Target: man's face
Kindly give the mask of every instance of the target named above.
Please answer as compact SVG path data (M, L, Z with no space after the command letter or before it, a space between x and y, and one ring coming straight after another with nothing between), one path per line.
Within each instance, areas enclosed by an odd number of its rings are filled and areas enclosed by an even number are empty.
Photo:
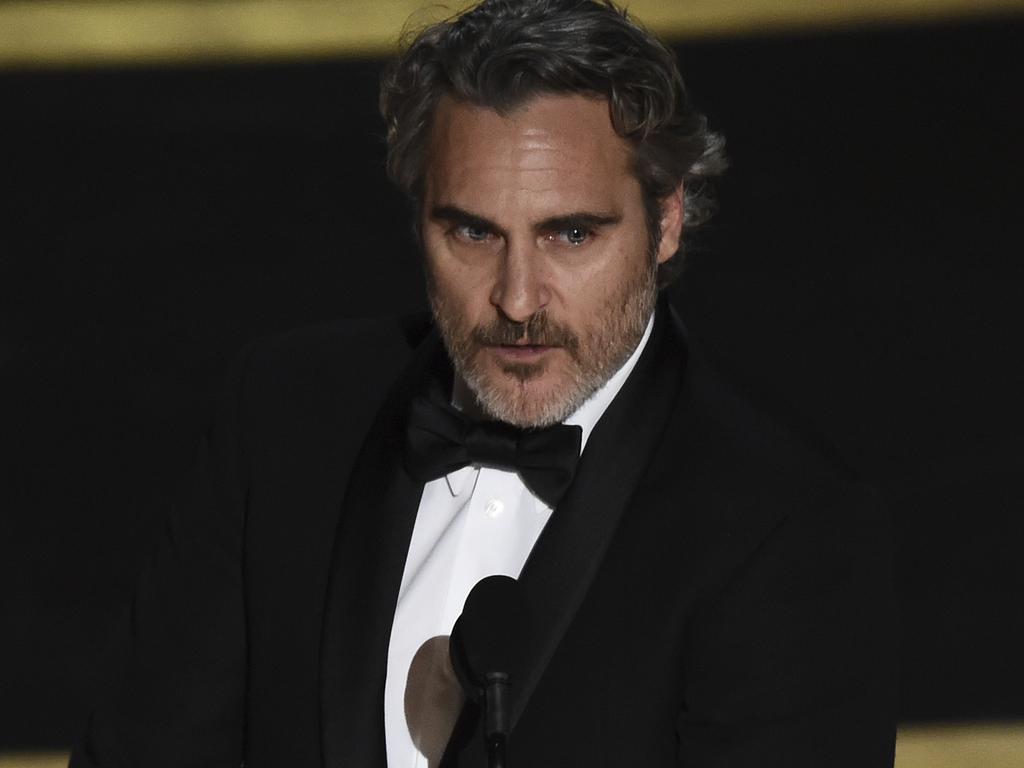
M607 101L579 96L538 96L504 117L492 110L443 98L434 118L425 177L421 229L431 305L456 371L486 416L520 426L540 426L558 422L572 413L623 364L640 340L656 299L656 266L676 253L682 229L681 190L663 200L662 239L652 255L640 185L631 171L632 147L613 131Z

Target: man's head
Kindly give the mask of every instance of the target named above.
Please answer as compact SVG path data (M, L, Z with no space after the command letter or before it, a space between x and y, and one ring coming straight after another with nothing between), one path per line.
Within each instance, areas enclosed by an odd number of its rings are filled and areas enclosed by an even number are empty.
M704 117L690 107L672 54L610 3L569 0L488 0L468 12L422 31L384 78L380 103L388 129L390 175L413 199L432 305L456 370L489 416L524 426L552 423L567 417L623 363L641 337L658 291L679 269L682 229L695 227L711 213L706 180L722 170L721 140L707 129Z

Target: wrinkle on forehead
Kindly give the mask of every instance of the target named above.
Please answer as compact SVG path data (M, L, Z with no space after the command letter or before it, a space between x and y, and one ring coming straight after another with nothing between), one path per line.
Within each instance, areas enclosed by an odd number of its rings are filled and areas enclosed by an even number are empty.
M444 201L499 206L522 194L565 196L601 195L607 198L623 192L613 180L632 176L630 169L631 151L627 142L614 133L606 101L582 96L541 96L504 115L490 109L445 99L439 104L433 129L427 176L428 189L448 197L473 196L473 200Z

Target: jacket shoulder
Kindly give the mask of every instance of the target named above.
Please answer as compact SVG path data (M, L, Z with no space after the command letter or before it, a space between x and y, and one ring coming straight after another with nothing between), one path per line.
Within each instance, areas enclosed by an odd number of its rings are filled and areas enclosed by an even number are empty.
M233 376L239 419L248 433L301 434L327 433L343 426L346 432L364 431L387 394L401 375L430 326L422 315L413 316L346 320L307 327L259 339L249 344L235 363Z
M770 386L740 371L733 365L700 344L691 342L687 377L693 409L702 421L704 434L735 461L757 465L774 477L826 489L843 489L860 481L856 473L848 464L837 447L821 429Z
M349 375L360 373L373 377L378 367L388 368L393 360L406 360L429 329L429 317L418 314L408 316L348 319L300 328L257 339L249 344L242 353L247 369L256 376L271 370L279 374L303 375L312 372L323 374L337 369Z
M336 385L342 380L354 381L359 388L378 385L392 379L408 361L429 325L421 315L394 317L349 319L301 328L259 339L249 344L242 354L247 379L272 385L315 383L321 387L327 382Z

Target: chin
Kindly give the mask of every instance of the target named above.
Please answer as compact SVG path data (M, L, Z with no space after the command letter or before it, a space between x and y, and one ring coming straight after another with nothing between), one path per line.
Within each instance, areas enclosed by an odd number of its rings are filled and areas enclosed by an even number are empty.
M514 370L492 370L485 373L477 372L466 377L466 384L474 396L480 409L487 417L522 428L538 428L560 423L573 413L592 393L589 388L582 387L578 378L568 374L559 375L550 370L524 371L525 366L515 366Z

